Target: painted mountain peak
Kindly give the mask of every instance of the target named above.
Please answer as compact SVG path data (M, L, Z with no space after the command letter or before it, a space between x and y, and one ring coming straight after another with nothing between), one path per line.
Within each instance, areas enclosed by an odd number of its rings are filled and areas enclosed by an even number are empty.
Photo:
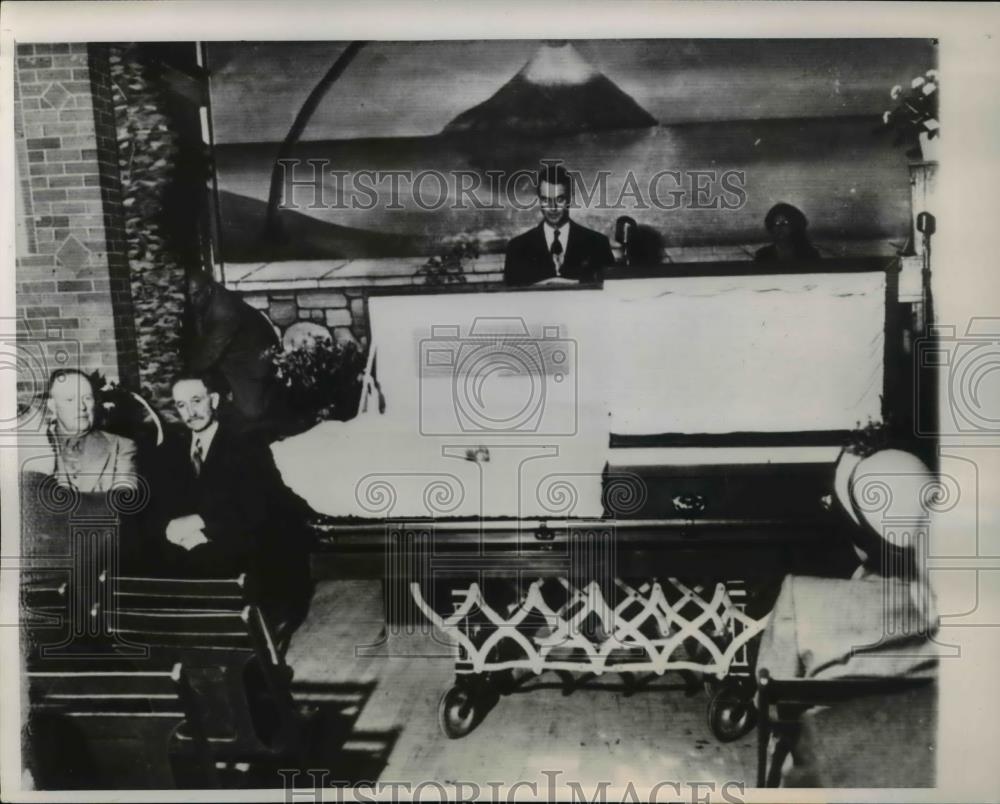
M542 45L516 75L487 100L463 112L445 126L444 133L462 132L485 133L504 131L526 134L560 134L599 130L645 128L657 125L657 121L630 96L588 62L571 43L547 44Z

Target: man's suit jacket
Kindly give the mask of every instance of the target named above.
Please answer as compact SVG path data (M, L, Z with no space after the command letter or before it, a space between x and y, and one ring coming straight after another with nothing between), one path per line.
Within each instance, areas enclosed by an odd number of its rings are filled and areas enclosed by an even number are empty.
M309 512L308 505L284 485L266 443L249 437L235 437L220 426L203 461L200 473L197 477L190 459L191 433L167 440L161 447L154 473L154 516L149 528L158 540L158 549L152 551L153 560L164 560L166 571L203 577L224 577L246 572L266 600L286 601L308 586L308 548L304 524ZM191 514L199 514L205 523L204 534L209 541L188 551L166 542L165 529L171 519Z
M520 286L529 285L557 275L547 243L542 223L509 241L506 252L504 270L504 281L509 286ZM598 280L601 270L614 264L614 258L608 239L600 233L577 224L571 220L560 276L581 281Z

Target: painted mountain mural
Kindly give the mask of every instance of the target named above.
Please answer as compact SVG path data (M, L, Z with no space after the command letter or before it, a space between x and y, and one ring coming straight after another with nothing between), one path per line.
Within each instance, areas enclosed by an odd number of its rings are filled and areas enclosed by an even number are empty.
M476 238L483 253L502 253L509 239L539 221L529 185L515 199L493 179L529 178L543 160L559 159L589 187L606 178L606 193L578 196L573 218L612 237L616 218L627 214L658 235L668 259L748 259L769 238L762 222L769 207L781 200L796 205L809 216L811 237L824 255L892 255L910 232L910 189L905 152L879 133L885 88L933 56L924 45L880 41L874 44L782 43L587 40L569 43L493 40L476 42L370 43L324 96L309 126L291 149L296 187L286 189L278 212L282 239L266 235L270 181L281 143L304 100L335 58L327 46L221 44L212 80L213 112L226 125L214 149L222 258L228 262L249 262L429 256L444 253L457 238ZM693 176L739 175L746 195L738 208L699 203ZM808 86L788 75L783 57L812 66ZM670 201L680 186L680 204L649 204L655 191L661 201ZM391 192L394 174L408 176ZM247 125L247 110L263 110ZM861 58L868 67L859 72L852 61ZM464 193L471 181L476 202Z
M585 60L571 43L542 45L520 71L487 100L460 114L444 127L444 133L465 132L485 133L514 132L525 134L564 134L598 130L644 128L655 126L658 122L630 96Z

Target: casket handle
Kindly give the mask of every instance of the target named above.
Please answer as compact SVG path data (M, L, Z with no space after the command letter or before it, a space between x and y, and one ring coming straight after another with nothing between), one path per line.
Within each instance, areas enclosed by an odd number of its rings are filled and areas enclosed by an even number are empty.
M547 527L544 523L539 528L535 530L534 534L536 541L550 542L555 539L556 531Z
M678 512L691 513L700 513L704 511L707 505L706 498L701 494L683 494L677 495L672 498L672 503L674 507Z

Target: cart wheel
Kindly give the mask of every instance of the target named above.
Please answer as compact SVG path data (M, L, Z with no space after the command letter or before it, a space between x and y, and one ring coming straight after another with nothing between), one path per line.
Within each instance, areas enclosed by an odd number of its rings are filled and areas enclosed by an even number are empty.
M708 725L715 737L722 742L729 742L738 739L748 733L756 725L756 711L752 702L741 690L739 686L723 683L713 694L709 701L707 711Z
M457 739L465 736L473 730L478 722L480 713L477 709L477 703L469 690L458 686L452 686L441 697L438 708L439 726L444 735L450 739Z

